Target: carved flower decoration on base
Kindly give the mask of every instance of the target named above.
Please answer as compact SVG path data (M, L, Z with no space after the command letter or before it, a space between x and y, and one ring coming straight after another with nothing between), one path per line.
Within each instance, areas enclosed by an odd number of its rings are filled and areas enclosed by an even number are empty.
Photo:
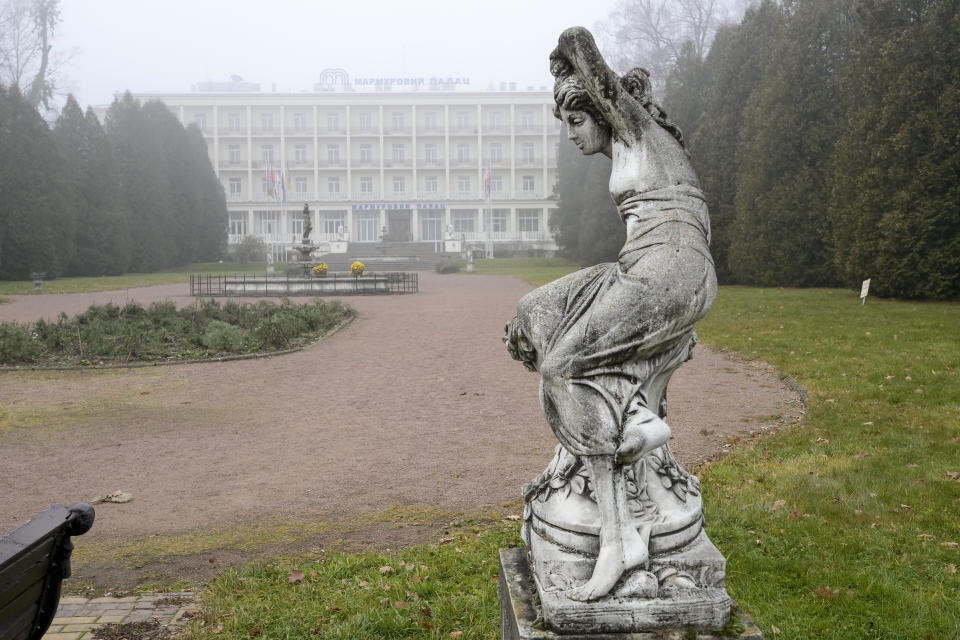
M700 495L700 484L699 479L682 469L672 457L663 457L653 454L647 458L658 475L663 487L672 491L682 502L686 502L687 494L696 496ZM663 451L661 448L661 456Z

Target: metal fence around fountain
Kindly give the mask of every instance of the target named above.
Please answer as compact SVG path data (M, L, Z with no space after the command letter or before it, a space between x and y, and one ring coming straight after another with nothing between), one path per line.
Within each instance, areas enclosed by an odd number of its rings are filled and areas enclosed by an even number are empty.
M258 297L324 295L334 296L345 295L384 295L417 293L419 289L418 273L414 272L373 272L357 277L349 273L330 272L324 276L305 276L287 274L286 276L245 274L190 274L190 296L254 296Z

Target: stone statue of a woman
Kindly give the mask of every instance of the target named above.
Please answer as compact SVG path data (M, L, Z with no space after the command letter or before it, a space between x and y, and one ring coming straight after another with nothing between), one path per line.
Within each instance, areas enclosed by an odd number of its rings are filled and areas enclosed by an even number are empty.
M616 262L583 269L533 291L520 301L516 317L507 325L505 341L512 356L541 374L541 402L549 424L561 444L550 467L523 490L527 503L524 533L539 577L574 601L596 601L615 591L652 594L698 586L696 577L674 567L650 567L651 553L687 546L701 533L702 511L697 480L678 467L666 444L670 431L666 423L665 387L672 372L689 357L695 341L693 325L705 315L716 295L716 280L709 245L708 209L679 131L653 99L648 72L638 68L620 77L607 67L589 31L578 27L564 31L550 59L554 84L555 114L566 126L569 137L585 155L603 153L612 159L609 189L626 227L626 240ZM590 558L587 574L580 576L561 561L568 550L578 550ZM537 547L555 549L537 559Z

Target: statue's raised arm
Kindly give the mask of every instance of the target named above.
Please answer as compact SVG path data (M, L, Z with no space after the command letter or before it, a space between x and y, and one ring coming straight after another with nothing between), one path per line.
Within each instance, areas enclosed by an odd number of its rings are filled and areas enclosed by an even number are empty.
M645 128L654 122L652 117L624 84L621 78L607 66L590 32L582 27L572 27L565 30L560 36L557 48L550 54L551 73L558 78L575 74L583 84L596 108L611 127L614 135L627 144L637 139ZM648 86L637 90L650 90Z

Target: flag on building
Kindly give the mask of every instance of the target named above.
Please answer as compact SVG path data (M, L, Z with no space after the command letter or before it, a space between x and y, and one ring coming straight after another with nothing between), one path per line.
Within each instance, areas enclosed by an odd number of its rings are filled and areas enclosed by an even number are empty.
M287 181L287 173L285 169L280 172L280 178L279 182L281 198L282 202L287 202L287 189L286 185Z
M266 180L267 194L272 197L275 197L275 181L273 169L271 164L267 162L265 169L265 176Z
M491 191L491 178L489 169L485 169L484 172L483 189L485 198L489 198Z

